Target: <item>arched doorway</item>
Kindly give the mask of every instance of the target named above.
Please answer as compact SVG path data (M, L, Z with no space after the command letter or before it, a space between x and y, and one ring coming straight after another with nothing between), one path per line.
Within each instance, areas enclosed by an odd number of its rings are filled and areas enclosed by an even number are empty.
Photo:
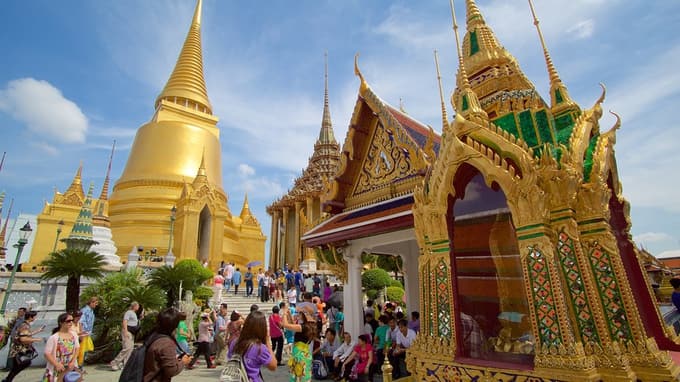
M197 258L201 263L208 262L210 255L210 245L212 218L210 211L207 205L201 210L199 217L198 235L197 244Z
M489 187L478 170L471 165L463 164L454 177L455 198L450 198L447 221L451 246L452 279L455 305L458 357L470 360L504 362L532 366L534 355L534 335L531 328L530 314L517 238L505 194L495 182Z

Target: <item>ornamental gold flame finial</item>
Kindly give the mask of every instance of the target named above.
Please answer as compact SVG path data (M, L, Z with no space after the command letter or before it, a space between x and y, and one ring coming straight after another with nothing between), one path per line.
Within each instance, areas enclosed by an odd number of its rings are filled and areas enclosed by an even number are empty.
M578 110L578 106L576 104L571 98L555 67L548 50L542 33L532 0L528 0L533 19L533 23L536 28L543 52L547 67L550 83L551 107L553 114L558 114L569 108Z
M361 82L360 87L360 92L364 92L368 87L368 85L365 80L359 68L358 62L359 54L360 53L356 53L355 56L354 65L354 69L355 75L359 77Z
M446 107L445 102L442 85L440 72L438 58L438 54L437 50L434 50L434 56L437 76L440 99L442 116L442 133L448 129L449 125Z
M101 193L99 199L102 200L107 200L108 198L110 178L110 174L112 165L113 156L115 151L116 141L114 140L109 160L105 178Z
M155 107L158 108L162 100L170 102L208 114L212 114L212 107L209 100L203 70L203 65L201 35L201 23L202 1L198 0L195 9L193 19L174 69L163 90L156 100Z

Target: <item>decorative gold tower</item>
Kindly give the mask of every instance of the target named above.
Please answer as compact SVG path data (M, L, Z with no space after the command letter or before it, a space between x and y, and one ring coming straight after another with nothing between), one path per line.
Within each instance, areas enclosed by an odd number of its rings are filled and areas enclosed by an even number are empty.
M123 260L133 247L156 250L158 254L168 254L170 244L177 259L196 259L214 266L222 260L244 264L251 260L263 260L265 237L254 218L242 223L240 218L232 216L227 203L228 199L222 185L221 147L219 139L218 118L213 115L203 74L201 39L201 1L198 0L190 28L174 69L167 83L155 102L155 111L150 121L138 129L124 170L114 187L109 204L111 231ZM244 226L260 232L241 235ZM172 206L177 208L175 217L171 219Z
M569 96L552 63L530 0L530 5L550 76L551 105L547 105L524 75L513 57L501 46L473 0L466 0L467 26L452 103L457 112L454 121L445 121L440 150L422 185L415 188L414 224L420 251L419 265L422 317L421 332L408 353L407 365L417 381L500 380L527 381L676 381L680 373L677 360L680 338L665 325L630 233L629 203L623 198L614 149L620 118L606 133L599 130L605 91L592 107L582 110ZM496 223L486 233L490 239L477 241L471 253L464 244L480 236L463 236L468 216L476 219L497 215ZM494 326L503 328L495 338L486 337ZM481 336L471 342L471 332ZM495 225L502 222L502 233Z
M324 103L321 128L311 157L306 168L302 172L301 176L295 180L293 189L267 207L267 211L272 218L270 248L270 268L282 268L286 264L296 268L305 260L309 264L315 260L311 249L303 248L300 237L309 229L319 222L322 216L321 197L328 181L333 179L338 168L340 158L339 145L336 140L333 131L329 106L327 54L325 68L325 82Z

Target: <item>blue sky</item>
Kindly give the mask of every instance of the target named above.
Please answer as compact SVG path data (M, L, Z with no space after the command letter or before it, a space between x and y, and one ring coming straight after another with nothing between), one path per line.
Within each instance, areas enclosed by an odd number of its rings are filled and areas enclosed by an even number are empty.
M401 98L408 114L441 130L439 100L432 51L438 49L447 100L454 87L457 64L448 1L299 1L245 2L204 0L202 29L205 77L214 112L220 119L224 184L232 213L239 213L246 191L253 210L268 236L270 221L264 207L287 190L308 160L322 121L324 51L328 51L331 113L337 140L344 138L358 90L358 81L353 72L353 56L359 51L362 71L370 85L386 101L397 106ZM154 100L169 77L189 26L195 4L193 0L119 1L77 1L26 0L6 2L0 15L0 147L8 155L0 175L0 189L16 200L14 212L39 213L45 199L51 201L54 188L66 190L81 160L84 164L84 181L102 185L112 140L118 140L111 178L120 177L136 130L152 117ZM645 1L605 0L535 0L536 8L551 55L573 98L584 107L590 107L600 94L599 81L608 85L608 95L604 107L622 114L623 124L617 139L618 164L626 198L632 203L633 234L637 242L658 255L680 255L680 180L678 176L680 132L677 110L680 100L680 35L680 4L672 0ZM499 39L514 56L542 95L547 96L548 76L526 0L478 0L479 7ZM456 0L458 17L464 33L464 1ZM602 123L604 130L614 123L608 114Z

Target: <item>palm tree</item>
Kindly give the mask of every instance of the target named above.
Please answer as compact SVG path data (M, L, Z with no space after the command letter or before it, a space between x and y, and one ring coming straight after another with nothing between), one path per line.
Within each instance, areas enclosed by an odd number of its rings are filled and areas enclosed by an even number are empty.
M197 260L191 259L186 259L177 263L174 267L166 266L159 267L152 272L149 277L149 284L155 286L167 292L167 306L171 307L180 299L179 290L181 284L183 290L191 290L195 294L202 289L202 284L208 280L212 279L213 275L209 269L203 267ZM208 291L209 296L212 291Z
M40 278L47 280L67 277L66 298L66 311L73 311L77 310L79 306L80 284L81 277L93 279L98 279L104 276L103 267L105 264L104 257L96 252L80 249L68 248L57 252L53 252L40 264L47 269Z

